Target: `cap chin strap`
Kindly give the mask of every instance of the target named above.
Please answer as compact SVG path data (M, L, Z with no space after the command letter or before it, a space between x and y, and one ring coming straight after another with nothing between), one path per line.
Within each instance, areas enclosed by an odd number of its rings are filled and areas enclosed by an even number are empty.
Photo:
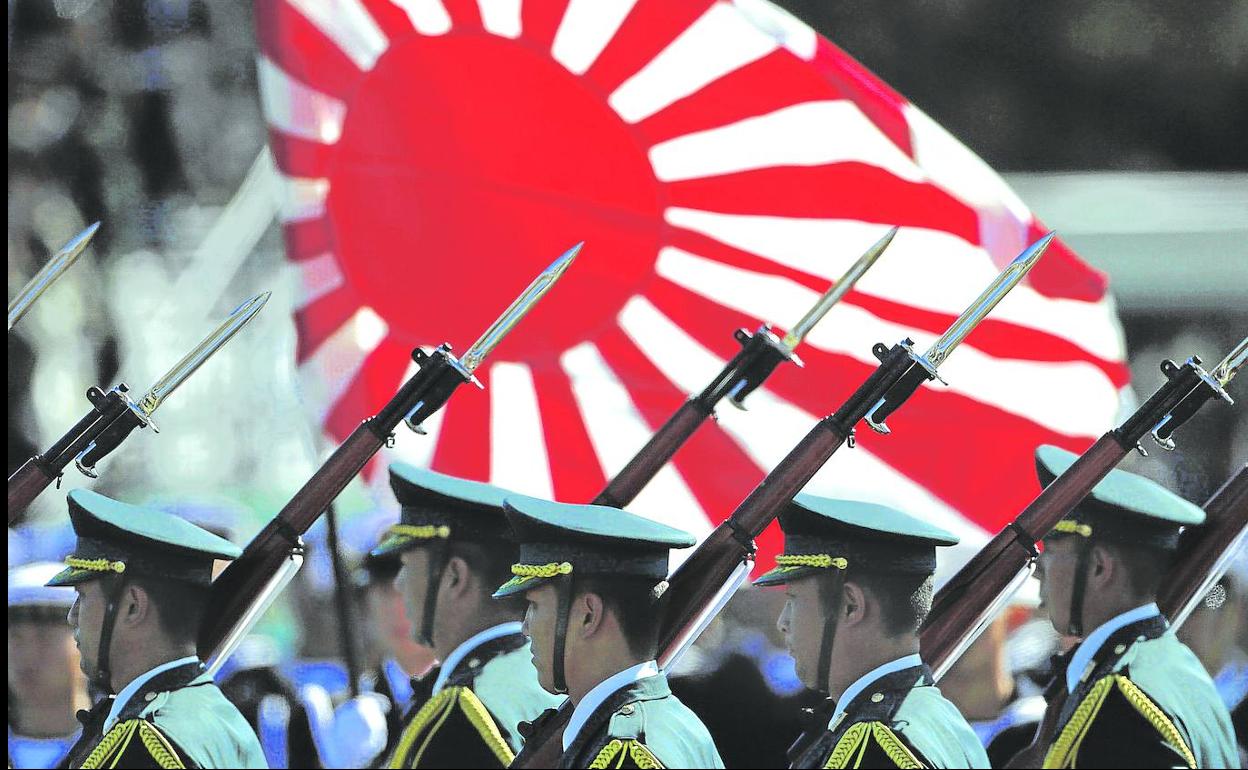
M556 577L557 610L552 669L553 685L557 694L567 694L567 686L565 673L566 643L573 592L573 578L570 573Z
M820 648L817 678L818 690L828 692L834 640L843 603L843 589L845 582L845 569L835 569L829 574L820 578L819 588L821 603L826 611L824 619L822 637Z
M433 635L440 581L448 559L448 550L443 542L434 541L428 544L428 568L426 594L419 627L414 636L416 642L432 649L434 645Z
M1069 611L1069 619L1066 633L1070 636L1080 637L1084 636L1083 617L1083 608L1091 553L1093 544L1090 536L1079 537L1076 547L1076 560Z
M113 584L106 589L107 601L101 628L97 656L97 668L93 681L96 687L107 693L115 693L111 682L110 659L110 648L121 597L127 581L125 574L119 574L112 578Z

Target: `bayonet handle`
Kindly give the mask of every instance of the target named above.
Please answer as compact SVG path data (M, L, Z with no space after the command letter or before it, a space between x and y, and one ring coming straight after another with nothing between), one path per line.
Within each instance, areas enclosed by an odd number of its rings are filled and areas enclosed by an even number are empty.
M1167 438L1185 421L1195 413L1194 408L1179 420L1173 418L1174 410L1190 396L1202 383L1202 372L1199 368L1199 359L1194 357L1180 367L1168 360L1162 362L1161 370L1168 380L1119 427L1112 432L1127 452L1136 448L1142 439L1169 415L1171 419L1163 427ZM1196 403L1197 409L1207 398Z

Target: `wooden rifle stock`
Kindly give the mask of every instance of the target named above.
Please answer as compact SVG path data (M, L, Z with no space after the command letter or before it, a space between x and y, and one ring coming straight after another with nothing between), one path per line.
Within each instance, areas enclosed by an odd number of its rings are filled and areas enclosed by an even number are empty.
M18 517L40 493L55 480L56 476L48 474L36 456L29 459L8 477L8 522L11 526Z
M1174 564L1163 582L1157 602L1161 610L1171 620L1185 617L1190 605L1202 598L1199 594L1202 588L1218 577L1213 574L1222 558L1235 544L1248 525L1248 464L1244 464L1210 499L1204 506L1207 516L1205 524L1184 533Z

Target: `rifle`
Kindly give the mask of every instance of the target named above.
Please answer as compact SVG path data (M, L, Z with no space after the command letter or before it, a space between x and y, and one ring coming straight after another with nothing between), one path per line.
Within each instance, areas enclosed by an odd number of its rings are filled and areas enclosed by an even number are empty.
M755 551L753 541L840 447L851 440L857 423L865 419L868 426L882 435L891 432L884 421L925 382L940 378L936 370L951 352L1031 269L1055 236L1051 233L1029 247L1011 263L925 354L915 353L911 339L905 339L891 348L879 343L872 350L881 364L835 412L821 420L783 459L669 578L659 636L659 664L666 671L675 663L726 598L725 584L743 574ZM558 710L535 724L511 767L553 767L557 761L561 734L574 709L567 700Z
M96 463L115 449L137 428L151 427L154 432L160 432L151 417L166 398L259 313L271 294L266 292L248 300L238 307L210 334L171 369L136 402L130 399L128 386L122 382L106 393L93 385L86 394L92 409L47 450L30 458L8 478L8 516L10 525L45 488L60 478L71 459L82 474L97 479Z
M78 258L93 238L100 225L98 221L91 225L68 242L38 271L8 305L8 330L10 331L33 304Z
M1243 545L1248 534L1248 464L1244 464L1204 505L1207 517L1204 524L1184 532L1174 563L1163 582L1158 599L1159 608L1170 620L1173 627L1180 627L1199 603L1221 578L1235 554Z
M419 368L375 416L365 419L330 456L272 520L214 582L196 646L201 659L208 662L210 672L219 669L251 625L274 600L302 562L302 536L327 509L340 492L390 438L401 421L414 431L423 434L422 423L439 410L459 386L467 382L483 387L473 374L485 358L560 278L578 254L583 244L577 244L547 267L459 359L452 354L450 344L444 343L431 353L415 347L411 356Z
M1105 433L1069 468L1039 493L1021 514L990 541L935 595L931 611L920 633L921 653L938 680L983 630L998 609L1032 572L1038 552L1035 547L1133 448L1146 455L1140 442L1150 432L1159 446L1168 450L1174 449L1173 433L1214 396L1233 403L1225 388L1248 357L1248 339L1243 340L1212 372L1206 372L1195 355L1180 367L1167 359L1160 367L1168 380L1140 408L1118 427Z
M861 256L782 339L778 338L765 323L751 335L746 329L739 329L733 334L742 348L701 393L688 399L661 427L593 500L593 504L623 508L630 504L675 453L714 412L715 406L725 396L734 407L745 409L744 399L761 385L782 362L790 360L802 367L794 351L815 325L848 292L875 262L891 242L899 228L894 227Z

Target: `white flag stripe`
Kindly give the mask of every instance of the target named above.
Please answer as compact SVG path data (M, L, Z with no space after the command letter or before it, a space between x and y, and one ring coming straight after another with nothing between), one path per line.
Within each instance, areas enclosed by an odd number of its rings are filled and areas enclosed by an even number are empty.
M299 273L300 290L294 307L296 311L303 309L334 290L344 285L345 279L336 256L328 252L318 256L297 262L289 263L291 268Z
M581 75L587 72L614 36L634 6L637 0L570 0L553 41L551 52L553 58L574 74Z
M817 52L818 34L810 27L788 12L766 0L732 0L732 3L741 14L762 31L770 35L796 56L807 61L812 60Z
M414 28L423 35L434 36L445 34L452 28L452 21L449 14L441 0L390 0L406 13Z
M666 210L665 221L792 268L835 281L861 256L862 251L886 232L888 225L849 220L742 215L673 207ZM986 251L955 235L938 229L902 228L890 247L856 285L858 291L922 309L957 315L1000 271ZM1016 287L991 317L1055 335L1098 357L1113 361L1124 360L1126 349L1109 303L1047 298L1025 284Z
M622 119L629 123L635 123L694 93L723 76L761 58L777 48L776 40L760 31L731 6L715 3L650 61L617 88L607 101Z
M984 534L979 528L925 489L860 447L844 448L808 483L805 491L824 496L867 500L893 506L960 534L983 540ZM681 389L693 392L704 386L708 372L719 371L725 362L708 350L643 297L633 297L619 315L621 327L634 342L651 353L654 364ZM775 396L763 386L750 396L748 412L727 408L718 410L718 424L760 466L769 470L775 467L815 424L819 418ZM828 403L830 413L838 404Z
M521 0L478 0L483 26L492 33L499 36L514 39L520 37L522 31Z
M358 0L285 0L331 40L363 71L370 71L380 56L389 47L389 41L376 22Z
M362 306L331 335L324 340L300 367L300 376L306 388L316 390L318 397L308 400L318 405L317 421L322 423L350 385L367 357L388 333L388 325L371 307Z
M329 180L324 178L304 178L287 176L278 172L278 182L279 208L278 215L281 222L290 223L309 220L321 217L325 211L325 202L329 189Z
M649 157L657 178L667 182L716 176L744 171L781 166L814 166L847 162L858 162L879 167L899 177L912 181L924 180L923 172L895 145L876 128L854 103L848 100L807 102L788 106L767 114L745 118L727 125L679 136L651 147Z
M576 402L605 476L609 478L619 472L652 435L650 428L638 411L625 387L606 363L593 343L583 343L563 353L560 359L561 366L569 377ZM662 468L628 508L632 512L688 531L700 540L712 530L711 523L686 484L671 463ZM673 551L673 558L679 562L689 553Z
M499 362L491 366L489 394L491 407L490 430L490 483L524 494L547 499L553 499L553 484L536 391L531 371L525 363Z
M335 144L340 137L342 126L346 113L346 104L312 88L290 76L267 57L259 56L257 62L257 73L262 104L268 123L275 128L287 134L323 144Z
M425 434L419 434L407 428L405 424L401 424L394 432L394 446L384 450L388 458L405 462L417 467L426 468L431 467L443 421L444 410L438 410L427 418L422 424ZM411 362L401 381L395 384L396 389L418 372L420 367L415 362ZM384 479L388 475L383 473L377 475Z
M1067 436L1097 436L1108 427L1104 419L1114 413L1118 400L1115 386L1098 368L1083 362L1049 363L1000 359L988 355L965 342L942 368L942 374L956 392L1009 413L1019 415ZM661 250L657 266L658 274L717 303L767 321L793 323L793 316L816 303L820 294L785 278L745 271L670 247ZM922 352L938 335L889 322L858 306L839 302L805 340L814 348L874 365L879 363L869 352L878 341L890 346L905 337L913 338ZM948 390L945 385L929 382L924 387Z

